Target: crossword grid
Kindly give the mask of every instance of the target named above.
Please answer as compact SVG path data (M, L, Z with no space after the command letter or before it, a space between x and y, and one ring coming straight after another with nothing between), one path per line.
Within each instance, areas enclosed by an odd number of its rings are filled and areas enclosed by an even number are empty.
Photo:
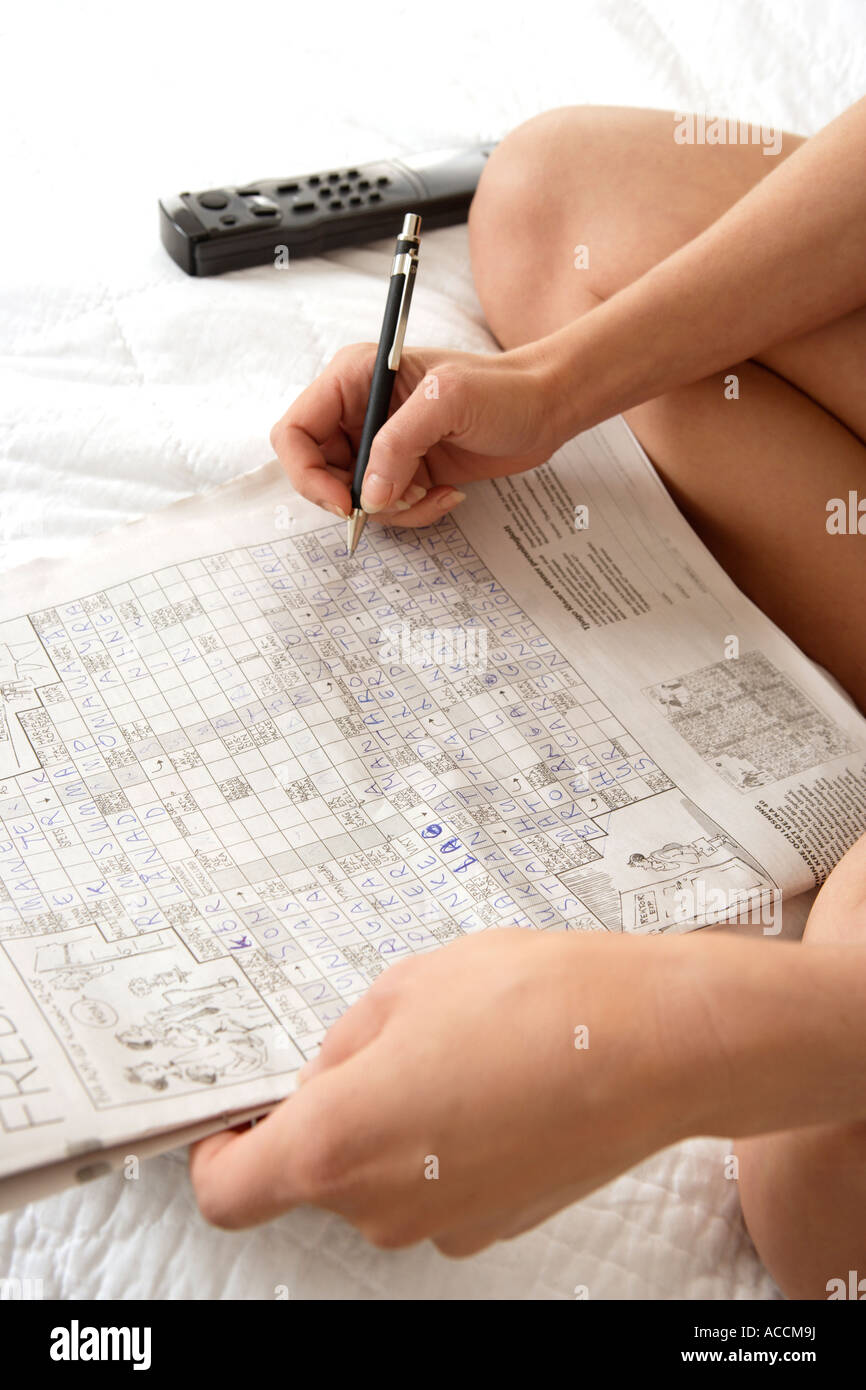
M313 1054L325 1031L389 961L498 921L545 927L602 926L575 893L575 871L598 859L605 813L673 785L484 567L452 520L420 533L370 532L350 562L338 527L188 561L29 616L59 679L39 688L41 707L18 715L40 766L8 781L0 809L0 938L51 933L95 923L106 942L170 928L199 962L231 955L305 1056ZM427 664L415 669L383 659L389 626L403 622L410 630L482 627L487 633L487 669Z

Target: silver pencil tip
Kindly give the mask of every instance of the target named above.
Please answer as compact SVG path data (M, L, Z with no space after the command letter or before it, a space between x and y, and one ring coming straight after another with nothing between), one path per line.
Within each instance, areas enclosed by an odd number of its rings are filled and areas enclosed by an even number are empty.
M349 556L353 555L356 549L367 520L367 513L356 507L347 521L347 546Z

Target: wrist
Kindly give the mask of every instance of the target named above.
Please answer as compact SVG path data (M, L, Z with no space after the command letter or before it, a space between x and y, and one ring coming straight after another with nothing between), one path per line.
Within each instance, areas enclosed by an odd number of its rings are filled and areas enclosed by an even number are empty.
M684 311L680 305L665 262L592 309L543 338L515 350L538 376L546 398L550 426L561 443L601 422L706 374L694 347L694 334L684 332ZM676 315L667 306L673 301L679 305ZM715 365L708 360L707 372Z
M642 364L629 361L629 344L617 341L618 326L605 311L608 305L602 305L545 337L512 350L509 354L515 364L533 377L544 405L545 422L555 441L554 448L635 403L631 398L639 381Z

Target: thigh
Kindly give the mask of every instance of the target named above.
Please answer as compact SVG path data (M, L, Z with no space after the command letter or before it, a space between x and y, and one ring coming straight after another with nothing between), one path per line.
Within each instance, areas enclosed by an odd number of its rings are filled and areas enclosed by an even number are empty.
M661 397L627 413L626 418L665 481L674 500L732 580L813 659L829 669L866 713L866 673L863 607L863 536L829 534L825 527L827 497L845 497L850 486L866 490L866 450L842 424L779 377L753 361L734 365L740 384L740 400L726 400L722 373Z
M739 399L726 398L723 373L639 406L626 416L684 514L735 582L812 657L827 667L866 709L861 537L827 533L827 500L866 490L866 449L855 426L866 429L860 364L866 351L866 315L858 314L749 363L731 364L739 379ZM758 146L676 146L671 113L576 109L541 116L508 137L491 158L469 224L475 283L491 328L505 347L539 337L592 308L703 229L774 165ZM576 244L589 247L589 271L573 268ZM786 157L800 137L789 136L779 157Z
M803 939L806 944L853 944L866 945L866 833L847 852L829 875L813 905L807 921Z

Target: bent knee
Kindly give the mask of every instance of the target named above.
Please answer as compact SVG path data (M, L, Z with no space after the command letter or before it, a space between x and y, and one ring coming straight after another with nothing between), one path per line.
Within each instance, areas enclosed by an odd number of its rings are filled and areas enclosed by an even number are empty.
M600 302L587 278L570 286L563 285L564 278L573 274L574 247L581 220L582 194L597 207L606 200L600 188L604 167L598 148L601 123L598 108L562 107L535 116L508 134L489 156L471 205L468 222L471 263L476 289L491 328L505 347L537 337ZM562 304L564 289L570 302Z
M535 116L511 132L490 154L469 213L470 252L476 289L492 329L506 346L553 330L609 297L697 232L711 218L698 197L683 189L683 167L677 158L672 113L620 107L565 106Z
M753 145L684 145L675 141L676 115L670 111L620 107L565 106L536 115L508 134L489 156L469 213L470 252L477 291L491 327L505 345L550 331L606 299L704 230L769 171L760 147ZM801 137L789 136L784 157L802 142Z
M849 943L866 945L866 833L852 846L834 868L822 887L813 905L806 924L803 940L812 944L837 944Z

